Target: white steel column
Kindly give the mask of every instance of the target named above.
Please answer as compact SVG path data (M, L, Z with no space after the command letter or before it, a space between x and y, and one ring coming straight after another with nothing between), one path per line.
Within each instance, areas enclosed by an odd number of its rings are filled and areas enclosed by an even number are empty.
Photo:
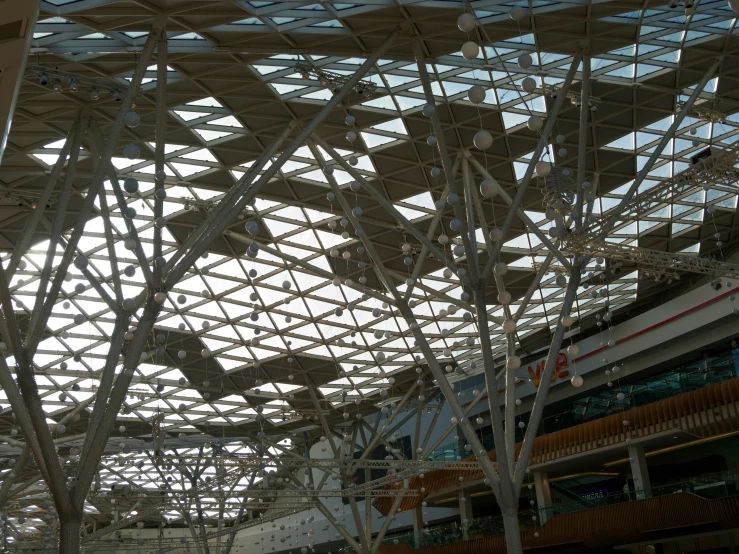
M472 504L469 494L466 494L464 489L458 490L458 500L460 520L460 524L462 531L463 540L469 540L468 529L473 519Z
M414 534L415 544L415 548L417 549L421 547L421 543L424 526L423 512L423 508L421 502L412 509L412 517Z
M549 513L547 510L552 504L551 490L547 472L545 471L538 471L533 472L534 478L534 484L536 496L536 502L538 510L539 523L543 524L547 521Z
M637 499L651 498L651 483L648 470L647 462L643 446L632 446L628 446L628 451L630 464L634 482L634 488Z

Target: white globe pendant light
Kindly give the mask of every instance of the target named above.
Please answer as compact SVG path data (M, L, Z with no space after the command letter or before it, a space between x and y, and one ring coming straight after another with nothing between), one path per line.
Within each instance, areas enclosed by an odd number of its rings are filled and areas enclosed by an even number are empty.
M500 188L498 183L494 179L490 178L485 178L482 182L480 186L480 192L483 197L488 198L492 198L498 195Z
M540 161L536 163L535 169L537 176L542 177L546 177L551 174L551 166L548 162L544 161Z
M492 136L488 131L484 130L479 130L475 135L473 141L475 147L481 150L486 150L492 146L493 140Z
M518 59L518 63L521 68L526 69L530 68L531 67L533 63L533 59L531 55L527 53L523 53L525 54L520 55Z
M140 151L137 145L132 143L125 146L124 149L124 154L127 159L131 160L136 159L140 155Z
M522 89L527 93L533 93L536 89L536 80L531 77L527 77L522 80L521 85Z
M140 117L137 113L133 111L128 111L124 116L124 122L127 126L132 128L137 127L140 123Z
M461 51L464 58L468 60L473 60L478 56L479 52L479 48L478 44L472 41L468 41L462 45Z
M492 228L489 234L490 239L494 242L499 242L503 237L503 231L497 228Z
M515 21L520 21L526 14L526 9L521 6L513 6L509 13L510 18Z
M476 21L475 17L471 14L467 13L462 13L459 17L457 21L457 25L461 32L471 32L476 26Z
M543 121L541 117L537 115L533 115L528 118L527 125L530 130L534 132L538 132L542 129L543 125Z
M478 85L473 85L468 91L468 99L474 104L478 104L482 103L485 99L486 95L486 91L482 86Z

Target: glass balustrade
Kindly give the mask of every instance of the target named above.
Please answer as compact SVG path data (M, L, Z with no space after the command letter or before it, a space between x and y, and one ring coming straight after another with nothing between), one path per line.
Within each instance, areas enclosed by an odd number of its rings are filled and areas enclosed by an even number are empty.
M634 382L595 393L574 400L570 409L546 409L538 430L539 435L551 433L633 408L648 404L730 379L739 375L739 351L727 351L720 355L683 365L669 371ZM472 455L471 451L465 450L465 441L454 441L438 447L428 455L428 460L443 461L463 459ZM495 447L491 430L487 426L480 437L483 445L488 451ZM517 441L523 440L523 430L517 430ZM622 392L626 395L622 401L617 398L617 392Z

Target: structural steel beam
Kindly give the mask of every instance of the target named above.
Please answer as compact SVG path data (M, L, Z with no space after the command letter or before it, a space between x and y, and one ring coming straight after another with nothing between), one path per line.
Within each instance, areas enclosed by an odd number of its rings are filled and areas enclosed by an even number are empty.
M501 229L503 235L500 243L504 242L530 183L533 177L536 165L539 161L549 141L552 132L557 121L558 114L566 99L566 92L571 84L582 57L582 52L578 51L574 56L569 70L561 86L561 91L548 114L538 142L521 182L518 186L516 194L507 214ZM487 278L491 273L498 257L495 251L489 258L481 278Z
M39 10L40 0L4 0L0 6L0 29L2 29L2 41L0 41L0 123L0 164L3 157L12 123L17 100L21 84L26 68L26 62Z
M612 229L624 207L628 206L644 180L649 174L656 161L661 155L664 149L674 138L678 129L708 82L714 75L721 61L717 59L709 68L695 87L692 93L676 115L672 124L664 134L646 162L642 167L634 181L609 217L609 221L601 228L598 238L603 239Z
M235 188L241 194L238 200L231 205L222 200L218 207L210 214L202 233L195 244L186 249L182 247L181 251L186 251L181 260L171 269L165 283L165 289L171 288L172 284L178 281L208 247L228 226L234 217L255 199L256 195L272 178L297 149L304 144L321 122L337 107L339 103L374 66L386 50L395 41L401 30L396 28L383 42L381 47L374 51L346 82L321 109L310 122L303 127L298 134L259 178L256 182L252 183L254 176L248 172ZM220 204L228 208L219 211Z

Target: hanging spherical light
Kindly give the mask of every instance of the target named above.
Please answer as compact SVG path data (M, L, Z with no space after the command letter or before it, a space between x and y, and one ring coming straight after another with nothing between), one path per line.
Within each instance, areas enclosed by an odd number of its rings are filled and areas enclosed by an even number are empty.
M497 228L494 228L490 230L489 235L491 241L495 242L499 242L503 237L503 231Z
M124 121L125 125L131 128L137 127L140 123L140 117L137 113L133 111L128 111L124 116Z
M468 41L462 45L461 51L464 58L468 60L472 60L476 58L479 54L479 47L477 43L473 41Z
M508 268L507 264L504 262L497 262L494 266L493 270L497 276L503 276L507 274Z
M543 160L536 163L535 170L537 176L542 177L546 177L551 174L551 164L548 162Z
M501 291L498 295L497 297L498 301L501 305L506 305L510 304L512 300L512 296L510 292L506 291Z
M516 324L515 320L511 319L506 319L503 323L503 330L506 334L515 332L516 328Z
M480 192L483 197L488 198L492 198L498 195L500 188L498 183L494 179L490 178L485 178L480 185Z
M478 85L473 85L468 91L468 99L474 104L478 104L482 103L485 99L486 95L486 91L482 86Z
M531 55L527 53L526 53L519 55L518 62L519 66L524 69L527 69L531 67L533 63L533 59Z
M138 180L132 177L124 179L124 188L128 193L133 194L139 190L139 184Z
M511 370L516 370L520 368L521 366L521 359L517 356L512 356L507 359L507 368Z
M474 135L473 142L476 148L482 150L486 150L492 146L493 140L492 136L488 131L484 130L480 130Z
M575 375L570 380L573 387L578 388L579 388L583 385L584 381L581 375Z
M522 80L521 85L523 90L527 93L533 93L536 89L536 84L537 86L536 80L532 77L527 77Z
M473 31L476 26L476 20L473 14L468 13L464 13L459 16L457 21L457 25L460 31L467 33Z
M257 222L253 220L250 221L245 224L245 230L251 235L255 235L259 233L259 226Z
M573 325L574 321L575 321L573 317L566 315L561 318L562 323L565 327L569 327Z
M567 350L569 355L573 357L577 356L580 352L580 348L577 344L573 344L569 346Z
M527 122L527 126L530 130L534 132L538 132L542 129L543 125L543 121L541 117L537 115L533 115L529 117Z
M350 115L347 115L345 118L345 124L349 126L350 126L354 125L355 121L356 121L354 116Z
M513 6L509 13L510 18L515 21L520 21L526 15L526 11L523 7L519 6Z
M139 147L135 144L131 143L124 147L124 154L127 159L131 160L135 159L139 157L140 153Z

